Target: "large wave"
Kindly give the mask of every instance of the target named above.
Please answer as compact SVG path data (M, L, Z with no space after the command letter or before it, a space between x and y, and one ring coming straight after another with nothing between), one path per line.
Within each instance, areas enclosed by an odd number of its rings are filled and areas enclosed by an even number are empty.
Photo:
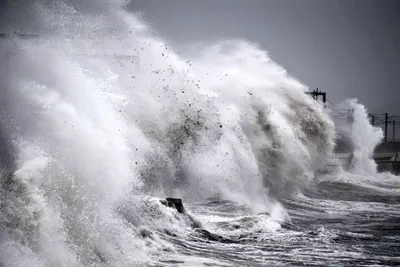
M21 38L15 35L1 40L0 121L1 160L0 263L6 266L91 266L102 264L126 266L148 260L147 256L171 248L160 240L148 244L143 238L143 227L156 227L165 222L165 215L160 203L149 197L179 196L191 201L215 197L252 205L258 211L275 211L280 199L307 185L316 169L322 167L332 155L335 138L334 124L322 107L305 94L307 87L291 77L257 45L243 40L231 40L201 47L189 56L181 57L163 41L152 34L150 29L133 14L124 9L124 2L109 3L97 1L39 1L29 5L9 4L7 16L3 17L2 30L10 32L17 30L38 34L33 38ZM180 218L176 224L186 224Z
M351 123L339 124L336 127L341 139L347 140L346 145L350 153L352 153L352 160L350 170L351 171L361 174L370 174L376 172L376 164L373 159L373 154L376 147L383 139L383 132L381 128L372 126L369 120L367 111L365 107L359 103L355 98L351 100L348 100L340 104L340 107L345 108L352 112Z

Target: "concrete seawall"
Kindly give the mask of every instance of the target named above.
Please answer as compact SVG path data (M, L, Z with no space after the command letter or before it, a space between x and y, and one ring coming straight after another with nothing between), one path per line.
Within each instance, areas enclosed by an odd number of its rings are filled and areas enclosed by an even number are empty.
M395 161L396 153L394 152L383 152L379 153L374 153L373 158L377 165L377 172L390 172L397 175L400 174L400 161ZM351 168L352 154L350 153L337 153L332 163L328 163L327 167L331 167L340 166L346 169Z
M375 150L375 153L381 154L382 153L395 153L400 152L400 142L389 142L385 143L382 143L377 146Z

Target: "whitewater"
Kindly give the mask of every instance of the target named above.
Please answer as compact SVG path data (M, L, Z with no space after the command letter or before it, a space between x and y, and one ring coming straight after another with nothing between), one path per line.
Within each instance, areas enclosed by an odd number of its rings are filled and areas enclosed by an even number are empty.
M378 173L372 157L374 149L382 139L382 131L369 123L366 108L354 99L340 104L354 111L354 123L339 125L330 116L329 111L306 94L309 88L292 77L257 44L244 40L224 40L209 44L196 44L190 53L180 53L149 26L141 15L127 10L125 1L7 1L0 17L0 31L10 34L0 39L0 267L29 266L340 266L396 266L400 264L400 179L389 173ZM344 136L353 154L351 167L344 167L336 157L335 143ZM159 202L167 197L182 198L187 213L181 214Z

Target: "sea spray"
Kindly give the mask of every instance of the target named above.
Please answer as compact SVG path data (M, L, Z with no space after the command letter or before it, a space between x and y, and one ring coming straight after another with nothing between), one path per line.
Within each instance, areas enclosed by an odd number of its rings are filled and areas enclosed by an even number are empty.
M237 139L251 147L247 158L254 157L255 168L245 175L247 180L253 175L258 176L266 187L273 190L271 194L277 196L292 192L293 187L304 186L307 182L307 175L314 170L324 165L326 159L331 156L335 133L333 124L320 105L315 102L304 93L307 89L304 85L289 77L285 70L272 61L265 52L259 49L257 45L246 42L233 40L220 43L204 50L198 60L193 62L194 68L203 82L202 90L212 95L217 95L216 100L227 121L236 129L240 129ZM258 184L250 180L249 183L255 184L254 188L259 188ZM251 164L241 164L247 166Z
M337 122L337 127L341 140L347 140L346 144L350 157L349 170L358 174L363 174L367 175L376 173L376 164L373 159L373 154L376 147L383 139L383 132L381 128L372 125L369 120L366 108L355 99L351 99L339 104L339 107L344 108L351 111L350 123L343 123Z
M228 199L255 207L259 211L271 212L278 223L283 221L285 213L277 201L308 183L314 170L322 166L332 153L334 138L334 125L321 107L303 93L308 89L292 78L255 44L234 40L204 47L197 54L181 58L161 40L151 35L148 28L118 3L65 1L37 2L30 5L11 4L10 16L4 16L3 30L32 32L39 36L29 39L13 36L1 40L2 61L1 98L1 142L11 148L2 151L1 169L2 189L1 260L3 265L20 266L28 265L87 266L107 265L130 266L151 260L151 256L158 256L163 249L171 251L168 245L154 246L143 233L160 228L161 220L153 223L151 212L163 208L153 197L144 208L142 200L150 197L183 196L188 202L213 197ZM186 221L172 218L171 214L160 211L161 217L167 217L166 223L190 226ZM20 16L23 10L29 10L27 17Z

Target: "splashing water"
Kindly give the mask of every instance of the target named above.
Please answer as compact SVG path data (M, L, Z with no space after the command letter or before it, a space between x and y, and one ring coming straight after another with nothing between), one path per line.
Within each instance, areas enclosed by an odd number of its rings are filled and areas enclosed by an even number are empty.
M174 251L170 244L158 238L143 239L144 233L167 225L183 235L189 224L186 219L173 217L172 211L166 211L154 197L179 196L191 201L200 201L212 197L252 206L256 212L269 212L278 223L283 223L287 214L278 201L307 186L313 176L313 171L323 166L332 155L335 134L334 125L323 109L303 93L308 89L292 78L255 44L239 40L231 40L201 48L188 59L180 57L135 16L124 9L124 2L109 3L96 1L55 1L49 4L39 1L27 6L10 4L10 15L4 17L3 30L13 31L17 27L40 35L33 39L10 38L1 41L0 124L1 160L0 263L5 266L128 266L150 262L163 251ZM367 133L362 129L368 128L363 108L351 102L355 109L356 123L353 134L359 162L369 157L382 135L374 130ZM25 9L29 15L24 20L19 16ZM370 143L360 139L365 132ZM365 170L374 171L372 162Z
M351 145L354 157L353 164L353 170L361 174L376 173L376 164L373 160L373 155L375 147L383 140L383 132L381 128L374 127L370 124L365 107L358 103L354 98L353 100L348 100L340 105L353 111L354 122L350 125L342 126L340 130L341 134L347 137L348 140L351 140Z

